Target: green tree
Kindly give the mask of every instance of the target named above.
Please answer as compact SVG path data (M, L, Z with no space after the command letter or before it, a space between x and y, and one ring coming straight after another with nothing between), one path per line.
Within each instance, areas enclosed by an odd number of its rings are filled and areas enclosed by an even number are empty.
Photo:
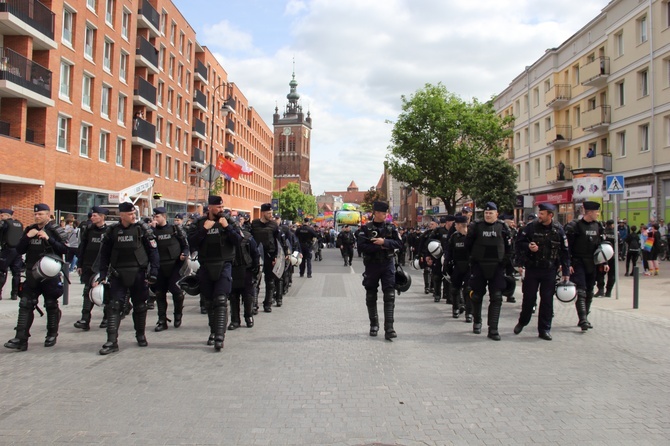
M273 198L279 199L279 213L283 219L295 221L301 221L302 219L298 212L302 210L304 215L316 215L317 209L316 200L314 196L305 194L300 190L300 186L296 183L290 183L280 190L273 192Z
M484 157L476 164L474 172L472 189L469 196L480 206L490 201L496 203L500 213L513 210L515 205L516 191L516 183L517 173L513 166L504 158Z
M394 125L387 159L390 173L399 181L406 183L426 195L439 198L443 201L448 212L453 213L457 204L467 198L472 191L475 168L478 162L487 157L498 158L503 151L502 142L513 133L510 127L514 117L502 118L498 117L491 102L481 103L475 99L471 102L466 102L450 92L441 84L435 85L428 84L409 98L402 96L402 111Z
M372 204L376 201L383 200L382 196L380 192L373 188L366 192L364 196L363 201L360 206L362 212L366 213L372 211Z

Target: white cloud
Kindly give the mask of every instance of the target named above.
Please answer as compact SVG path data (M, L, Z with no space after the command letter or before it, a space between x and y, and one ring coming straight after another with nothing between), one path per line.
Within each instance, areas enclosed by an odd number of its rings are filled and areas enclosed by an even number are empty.
M262 52L262 42L253 42L254 30L238 30L225 21L207 28L201 43L221 49L219 57L231 80L237 83L254 107L271 126L275 105L282 111L286 101L294 56L302 108L310 110L313 117L311 179L314 193L319 194L326 190L344 190L352 179L364 190L376 184L381 174L392 127L384 123L385 119L395 120L400 111L400 95L409 96L426 84L442 82L450 91L466 99L476 97L483 100L503 90L525 67L541 57L547 48L556 47L595 17L609 1L605 0L564 0L559 4L545 0L479 0L471 2L451 0L289 0L284 10L287 34L291 43L269 55Z

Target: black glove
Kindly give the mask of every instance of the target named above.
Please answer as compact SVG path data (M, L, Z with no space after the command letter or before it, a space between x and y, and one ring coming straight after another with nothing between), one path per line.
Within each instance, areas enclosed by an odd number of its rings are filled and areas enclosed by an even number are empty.
M147 281L151 286L157 282L158 271L154 269L151 269L148 276Z

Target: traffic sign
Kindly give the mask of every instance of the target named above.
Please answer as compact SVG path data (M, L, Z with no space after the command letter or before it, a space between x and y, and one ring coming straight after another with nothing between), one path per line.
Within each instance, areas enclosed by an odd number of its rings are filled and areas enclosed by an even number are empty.
M606 178L606 192L609 194L619 194L623 195L625 187L623 175L608 175Z

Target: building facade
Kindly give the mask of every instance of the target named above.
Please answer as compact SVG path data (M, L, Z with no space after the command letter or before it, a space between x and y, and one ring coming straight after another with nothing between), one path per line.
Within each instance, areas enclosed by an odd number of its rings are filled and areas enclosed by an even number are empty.
M110 195L150 178L154 179L153 192L162 194L161 202L171 213L192 210L205 201L213 176L204 169L222 153L234 160L241 156L253 170L253 174L236 180L223 180L224 204L232 209L258 214L260 203L270 201L272 186L273 134L208 49L197 42L195 31L170 0L8 0L0 3L0 139L0 200L3 207L13 207L23 219L30 219L33 202L46 202L59 211L84 215L93 205L108 204ZM149 215L154 202L144 198L137 203L143 215Z
M552 48L515 78L495 99L495 108L501 116L512 115L516 118L513 135L507 143L509 161L515 166L518 176L517 219L532 211L536 203L549 201L557 205L561 222L566 222L575 216L575 204L588 199L604 200L603 219L613 218L613 205L605 192L604 176L614 174L625 176L626 190L620 208L620 218L627 218L629 225L661 219L670 220L670 161L670 36L670 9L668 1L612 0L599 15L557 48Z
M312 119L309 111L305 114L299 102L300 96L297 90L298 84L293 73L292 79L289 83L290 91L287 95L288 102L281 118L277 107L273 116L275 149L274 154L274 190L279 191L290 183L299 183L302 193L312 194L310 178L311 141Z

